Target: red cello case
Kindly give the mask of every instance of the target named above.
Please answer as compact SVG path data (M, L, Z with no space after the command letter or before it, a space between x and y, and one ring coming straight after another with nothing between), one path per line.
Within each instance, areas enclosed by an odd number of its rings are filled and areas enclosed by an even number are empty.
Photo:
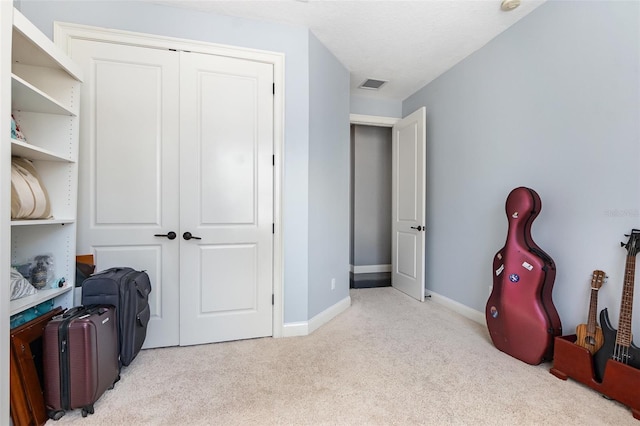
M487 325L494 345L500 350L529 364L536 365L553 358L553 345L555 337L562 334L561 321L552 300L552 292L556 273L555 262L531 238L531 226L541 209L541 201L539 196L533 189L520 187L511 191L506 201L506 212L509 223L505 246L495 256L493 262L493 288L487 303L485 312Z

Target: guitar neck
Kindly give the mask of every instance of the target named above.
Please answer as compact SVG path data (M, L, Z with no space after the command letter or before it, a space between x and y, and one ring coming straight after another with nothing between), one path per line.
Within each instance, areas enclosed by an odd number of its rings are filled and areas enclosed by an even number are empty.
M595 334L597 325L597 317L598 289L592 288L591 290L590 303L587 326L587 333L592 336Z
M635 272L636 256L629 254L626 260L626 264L622 298L620 312L619 324L616 336L616 345L628 347L631 345L631 339L632 309L633 305Z

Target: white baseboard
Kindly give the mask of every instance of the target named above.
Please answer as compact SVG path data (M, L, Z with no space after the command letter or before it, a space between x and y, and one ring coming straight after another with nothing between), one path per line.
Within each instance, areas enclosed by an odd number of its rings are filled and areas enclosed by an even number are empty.
M281 337L292 337L305 336L309 334L308 329L308 323L309 322L305 321L298 322L286 323L283 325Z
M365 273L373 273L392 272L392 264L382 264L380 265L357 265L359 266L350 265L350 269L354 274Z
M486 318L484 313L480 312L458 302L441 295L430 290L426 290L426 294L430 295L432 300L437 303L442 305L482 325L486 326Z
M284 324L283 327L282 337L289 337L306 336L316 330L347 309L351 304L351 300L349 296L326 309L315 316L308 321L293 322Z
M316 315L308 321L309 334L314 332L316 330L347 309L351 306L351 299L350 295L338 302Z

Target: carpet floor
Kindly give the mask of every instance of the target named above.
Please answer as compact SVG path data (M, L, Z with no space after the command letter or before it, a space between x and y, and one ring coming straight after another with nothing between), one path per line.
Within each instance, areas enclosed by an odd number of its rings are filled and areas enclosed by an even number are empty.
M628 408L572 380L562 381L549 373L550 363L531 366L497 350L491 342L486 328L432 301L418 302L391 287L351 290L351 307L309 336L276 339L267 338L194 346L143 350L129 367L123 369L121 380L95 403L95 414L82 418L79 410L68 412L59 422L48 421L47 426L73 424L84 425L589 425L640 425Z

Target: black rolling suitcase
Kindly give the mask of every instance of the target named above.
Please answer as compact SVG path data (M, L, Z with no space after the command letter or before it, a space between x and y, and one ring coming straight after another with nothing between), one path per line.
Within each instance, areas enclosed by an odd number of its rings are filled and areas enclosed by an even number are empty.
M52 318L46 325L43 335L43 347L44 399L48 416L56 421L68 410L81 408L83 417L94 412L94 404L106 390L111 388L119 380L118 343L115 309L111 306L98 306L86 307L80 306L69 310Z
M145 340L147 327L150 317L150 310L148 299L151 290L151 286L148 274L143 271L138 271L129 267L111 268L92 275L82 283L82 305L113 305L116 309L116 316L118 320L119 346L120 361L122 365L128 366L139 352Z

